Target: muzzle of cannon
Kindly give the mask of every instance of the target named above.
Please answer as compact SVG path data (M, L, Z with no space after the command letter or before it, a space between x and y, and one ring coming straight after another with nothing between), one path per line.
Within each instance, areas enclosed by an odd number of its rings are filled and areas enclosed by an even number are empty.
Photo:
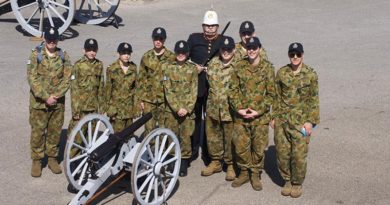
M120 132L114 134L110 134L108 140L98 147L90 154L90 158L91 160L96 162L113 151L118 147L118 145L122 144L130 138L133 134L136 131L141 127L149 120L153 117L151 113L147 113L128 127L123 130ZM138 140L136 139L136 141L140 141Z
M146 137L140 138L134 135L135 131L144 125L152 116L149 112L119 133L114 133L108 118L102 115L92 114L85 116L70 133L65 149L64 164L64 170L70 186L77 190L77 193L69 204L89 204L96 196L97 190L102 190L97 195L103 190L107 189L102 185L109 179L118 180L123 176L123 173L131 173L131 189L136 200L141 204L162 204L167 200L175 186L178 178L181 158L180 143L176 136L171 130L164 128L158 128L149 133Z

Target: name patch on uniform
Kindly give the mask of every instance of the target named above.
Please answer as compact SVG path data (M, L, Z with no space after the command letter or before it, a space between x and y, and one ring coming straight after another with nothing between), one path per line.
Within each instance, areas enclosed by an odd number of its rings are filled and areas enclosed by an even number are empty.
M75 75L71 75L71 80L75 80L75 78L76 80Z

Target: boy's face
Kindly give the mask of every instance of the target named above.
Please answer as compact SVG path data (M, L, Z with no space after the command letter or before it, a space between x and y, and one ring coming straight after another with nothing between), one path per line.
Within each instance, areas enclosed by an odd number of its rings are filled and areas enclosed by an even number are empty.
M119 58L122 62L126 63L130 62L131 53L121 53L119 54Z
M154 38L153 41L154 48L159 49L163 48L165 41L165 39L161 38Z
M97 50L89 49L85 50L84 48L84 55L90 60L92 60L96 58Z
M176 53L176 59L178 62L182 62L186 61L188 54L189 53L178 52L180 53Z

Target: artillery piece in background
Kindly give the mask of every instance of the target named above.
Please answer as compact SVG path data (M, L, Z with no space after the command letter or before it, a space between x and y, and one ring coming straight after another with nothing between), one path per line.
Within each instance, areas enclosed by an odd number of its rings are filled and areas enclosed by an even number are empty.
M148 121L152 117L152 113L148 113L120 132L114 134L112 126L107 117L97 114L90 114L81 119L77 125L71 132L65 148L64 165L65 174L70 185L75 188L78 192L69 204L73 205L86 204L90 203L95 197L95 193L99 190L104 189L104 184L109 178L113 179L124 176L125 173L131 172L131 184L132 192L136 200L141 204L161 204L166 201L175 187L179 174L181 154L179 141L176 136L171 130L164 128L158 128L149 133L145 138L135 136L134 132Z
M0 3L0 15L11 11L12 10L17 20L23 29L30 34L36 37L42 37L43 30L47 27L57 27L60 34L66 31L74 19L85 24L98 24L102 23L112 16L113 16L119 4L120 0L5 0Z

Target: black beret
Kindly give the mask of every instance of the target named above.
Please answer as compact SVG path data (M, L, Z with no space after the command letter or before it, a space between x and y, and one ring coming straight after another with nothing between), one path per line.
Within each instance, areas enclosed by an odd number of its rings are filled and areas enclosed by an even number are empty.
M175 47L174 49L175 53L188 53L189 51L189 46L187 42L183 40L179 40L181 41L176 42Z
M289 54L291 52L295 52L304 53L303 47L301 43L295 42L293 44L292 42L289 46L288 50Z
M49 27L51 28L46 29L44 33L44 37L46 40L55 41L53 40L58 40L59 38L59 34L58 30L54 27Z
M255 37L252 37L247 41L246 46L247 50L249 48L257 48L257 47L261 48L261 46L262 46L260 41L259 38Z
M166 39L167 37L165 29L161 27L158 27L154 29L152 33L152 37L153 39L155 38L159 38Z
M84 44L84 49L87 50L96 50L94 51L98 50L98 43L96 39L90 38L86 40Z
M118 47L117 52L121 54L124 53L132 53L132 47L129 43L123 42L121 43L120 43Z

